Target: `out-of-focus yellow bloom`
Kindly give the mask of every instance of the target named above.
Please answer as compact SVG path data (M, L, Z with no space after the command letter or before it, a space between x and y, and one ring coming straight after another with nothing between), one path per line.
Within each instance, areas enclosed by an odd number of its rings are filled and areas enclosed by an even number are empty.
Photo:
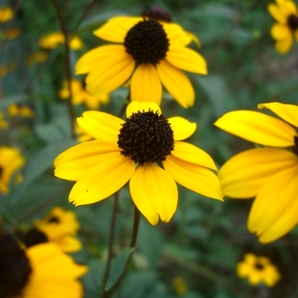
M16 63L11 63L4 65L0 66L0 78L2 78L6 76L7 74L15 69L16 69L17 66Z
M185 279L180 276L176 276L173 280L172 282L175 292L178 296L180 296L184 295L187 291L187 289L188 289L186 284Z
M57 48L57 47L65 42L65 39L63 33L59 32L55 32L42 36L39 40L39 44L41 48L46 49L52 49ZM74 36L70 41L69 47L74 50L79 50L83 46L83 42L82 41L78 36Z
M20 36L21 32L22 31L18 28L11 28L7 30L6 29L5 35L7 39L13 39L19 36Z
M27 65L30 65L41 62L44 62L49 59L48 58L49 56L47 52L43 51L39 51L39 52L34 53L28 56L26 60Z
M10 104L8 107L8 112L11 117L20 116L28 118L32 118L34 116L34 112L29 107L15 104Z
M272 287L279 281L281 277L279 273L277 268L270 262L269 258L262 256L257 256L251 253L247 253L244 257L244 261L239 262L237 265L237 273L240 278L248 278L248 282L252 285L257 285L263 283L268 287Z
M70 45L69 43L70 48L74 50L78 50L82 48L83 47L83 43L81 39L82 38L80 38L77 36L73 37L70 41Z
M2 112L0 112L0 128L3 129L7 129L8 127L8 123L4 118L4 113Z
M13 10L8 6L3 6L5 7L0 7L0 23L3 23L13 18Z

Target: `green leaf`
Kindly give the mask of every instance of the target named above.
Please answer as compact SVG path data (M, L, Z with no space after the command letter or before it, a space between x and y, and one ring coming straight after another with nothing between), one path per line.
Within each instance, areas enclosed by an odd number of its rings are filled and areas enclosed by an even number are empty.
M28 96L24 94L20 94L18 95L7 97L0 101L0 110L4 110L8 105L13 104L20 103L28 100Z
M118 257L115 261L115 262L111 271L108 279L105 285L105 291L107 291L111 289L116 283L124 272L127 265L130 259L130 258L134 251L134 248L125 248Z

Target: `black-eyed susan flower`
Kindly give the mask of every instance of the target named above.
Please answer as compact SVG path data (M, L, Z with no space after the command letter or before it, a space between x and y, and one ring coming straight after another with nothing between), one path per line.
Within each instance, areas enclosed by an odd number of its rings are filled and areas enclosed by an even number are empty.
M162 221L169 222L176 210L178 202L178 194L176 182L191 190L211 198L222 200L222 196L218 179L212 170L216 171L216 167L212 159L207 153L191 144L182 141L194 133L197 125L179 117L173 117L168 119L162 114L158 104L131 102L127 109L127 117L126 121L106 113L94 111L83 112L83 117L78 118L79 125L96 140L77 145L60 154L55 160L55 175L66 180L77 181L70 192L69 200L76 205L91 204L105 199L120 189L130 180L129 188L133 200L136 206L152 225L156 225L160 217Z
M260 242L265 243L273 241L281 237L287 233L297 225L298 203L297 199L298 187L298 135L297 131L298 125L298 106L273 102L274 103L258 104L258 108L267 108L280 117L280 119L254 111L235 111L227 113L215 122L216 126L230 133L265 147L251 149L236 155L226 162L219 171L219 177L222 184L222 189L224 194L232 198L243 199L256 197L253 203L248 220L248 229L259 237Z
M207 74L207 68L206 63L203 57L192 49L186 47L191 41L191 37L178 25L174 23L159 22L154 18L127 17L123 16L112 18L104 25L94 32L97 37L115 43L102 46L92 50L80 58L76 66L76 74L88 74L86 81L87 85L87 89L93 96L109 93L118 88L130 80L130 96L133 101L139 101L150 102L153 100L159 105L162 98L162 86L163 84L170 94L185 108L193 105L194 101L194 91L190 81L182 70L200 74Z
M23 165L25 161L24 157L22 156L17 148L8 147L4 146L0 146L0 193L1 193L5 194L9 192L9 186L11 182L12 177L13 177L15 172L19 170Z
M87 267L75 263L70 257L66 255L53 244L49 243L44 244L40 244L25 250L21 248L16 238L9 235L0 235L0 262L1 266L0 275L0 297L10 298L14 297L25 298L31 298L35 297L42 298L79 298L83 297L83 289L82 284L77 280L87 272Z
M298 12L296 4L290 0L276 0L276 4L272 3L268 5L268 10L272 17L275 19L276 23L272 26L271 31L271 35L275 42L275 50L281 54L285 54L289 52L292 46L294 38L298 43Z
M36 220L34 224L35 228L30 229L25 235L24 238L25 245L28 247L41 243L50 242L55 243L62 251L67 252L74 252L79 250L83 247L81 243L76 237L77 232L79 228L79 223L75 213L69 210L65 210L60 207L54 207L46 216L43 220Z
M79 80L75 80L75 79L70 82L72 94L72 103L76 105L84 103L88 109L95 110L99 108L100 104L107 104L109 101L109 95L107 94L103 94L100 96L91 96L84 88L83 83ZM62 87L59 91L59 97L63 99L68 99L69 97L69 88L67 80L63 81Z
M13 18L14 14L12 8L8 6L2 6L4 7L0 7L0 23L4 23L4 22L8 21Z
M251 253L246 253L243 260L237 264L237 273L240 278L247 278L249 283L252 285L257 285L262 283L269 287L272 287L280 280L281 276L278 271L278 269L271 262L269 258L262 256L257 256Z
M54 49L65 42L65 39L63 34L61 33L63 32L53 32L43 36L39 39L39 46L43 49ZM74 50L78 50L82 48L83 44L82 40L77 36L73 36L75 37L72 37L69 43L69 47Z

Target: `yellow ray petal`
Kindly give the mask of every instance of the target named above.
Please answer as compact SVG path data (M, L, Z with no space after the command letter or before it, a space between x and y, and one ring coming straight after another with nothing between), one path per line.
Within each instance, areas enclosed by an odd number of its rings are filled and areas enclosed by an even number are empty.
M158 111L160 114L162 113L160 108L159 105L153 102L145 102L133 101L127 106L126 113L127 118L131 116L133 113L137 113L139 111L143 112L144 111L148 111L150 110L156 112Z
M162 87L161 83L154 66L148 63L144 64L140 64L135 71L132 77L131 82L131 101L150 102L154 102L159 105L161 101L162 95Z
M118 16L111 19L104 25L92 33L98 37L105 40L113 42L123 43L126 35L129 30L136 24L143 19L139 17Z
M120 154L119 151L118 157L114 156L110 159L106 159L105 161L94 167L90 169L89 174L77 181L77 182L73 187L70 193L69 197L69 201L74 203L76 206L80 205L91 204L102 200L108 197L120 189L130 179L133 174L135 170L135 163L131 159Z
M266 182L276 173L284 170L295 165L297 161L296 155L288 151L282 149L268 148L258 148L245 151L234 156L223 165L218 172L218 176L221 182L223 193L232 198L243 199L255 197Z
M200 74L207 74L207 65L205 60L201 55L194 51L188 48L180 46L181 45L173 44L175 45L170 45L170 49L167 53L166 60L178 68L188 71Z
M281 24L285 24L287 23L287 19L285 15L284 15L276 4L272 4L272 3L268 5L268 11L275 20Z
M296 133L295 129L282 120L257 112L253 111L234 111L227 113L217 120L214 125L227 132L235 135L242 138L255 143L269 146L280 147L289 147L294 145L294 137Z
M176 157L172 155L168 155L165 161L163 161L163 165L166 171L171 174L176 182L189 189L193 191L208 197L215 199L222 200L223 196L222 194L218 177L212 172L204 167L187 162Z
M283 236L296 226L298 221L297 217L298 209L297 190L298 192L298 165L296 161L296 165L283 171L279 172L271 178L261 190L254 202L249 216L248 227L251 232L256 233L259 237L260 242L264 243L271 242Z
M184 118L176 116L177 117L170 117L168 120L174 133L174 140L177 141L183 140L191 136L195 131L197 126L195 122L191 122L188 120Z
M170 153L174 156L178 157L179 159L202 166L215 170L217 170L216 166L213 160L206 152L199 148L191 144L185 142L177 141L178 142L175 142L174 150Z
M279 40L287 38L292 34L289 27L287 25L283 25L278 23L275 23L271 28L270 32L273 39Z
M291 14L295 15L297 11L296 4L292 1L276 0L276 4L277 3L279 8L284 15L286 16L293 15Z
M56 239L53 241L61 250L65 252L69 252L69 253L78 251L82 249L82 244L76 237L69 235L64 235L63 237Z
M185 46L191 42L192 38L180 25L173 23L162 23L164 29L170 42L170 44L174 44L172 43L178 44L182 46Z
M294 126L298 127L298 105L284 104L277 102L273 102L271 103L263 103L258 105L258 109L266 108L273 112L274 113L287 122Z
M153 163L147 163L138 167L130 181L130 192L133 200L136 206L152 225L156 225L160 216L161 220L168 223L177 209L178 199L178 192L176 184L172 177L165 171Z
M95 111L88 111L83 113L82 117L76 118L79 125L85 132L93 137L106 143L110 143L117 144L119 131L124 123L124 120L107 113Z
M162 83L166 88L171 95L185 108L191 107L194 102L194 97L195 97L193 88L190 81L184 73L179 69L169 63L165 60L161 60L157 65L157 69L158 75Z
M284 39L283 39L276 41L274 46L276 51L280 54L286 54L291 50L293 42L293 38L292 35L289 35L289 36Z

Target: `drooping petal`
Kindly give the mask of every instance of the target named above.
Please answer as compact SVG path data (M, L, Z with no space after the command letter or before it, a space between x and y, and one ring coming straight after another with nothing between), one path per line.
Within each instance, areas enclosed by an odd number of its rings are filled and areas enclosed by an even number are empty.
M251 232L256 233L259 237L260 242L267 243L275 240L283 236L296 226L298 221L297 217L298 209L297 190L298 192L298 165L296 161L296 165L283 171L279 172L271 178L261 190L254 202L251 209L248 222L248 227Z
M191 144L185 142L177 141L175 144L174 149L171 153L172 155L177 157L182 160L199 165L205 167L215 170L217 170L216 166L213 160L206 152L199 148Z
M124 39L128 31L136 24L143 19L139 17L118 16L111 19L104 25L95 31L93 33L98 37L105 40L113 42L122 43L124 42Z
M246 199L255 197L266 182L276 173L284 170L295 165L297 161L296 155L288 151L282 149L268 148L256 148L242 152L234 156L225 163L219 170L218 175L222 185L222 189L224 194L232 198L241 199Z
M271 28L271 37L272 35L273 39L280 40L290 37L291 33L292 34L289 27L287 25L283 25L278 23L275 23Z
M271 3L271 4L268 5L268 11L275 20L281 24L285 24L287 23L287 19L286 17L279 8L276 4Z
M289 36L284 39L283 39L276 41L274 46L276 51L281 54L286 54L291 50L293 43L293 39L292 35L289 35Z
M130 181L130 192L133 200L136 206L152 225L156 225L160 216L162 221L169 222L177 209L178 201L178 192L176 183L168 173L153 163L148 163L138 167Z
M87 133L97 139L107 143L110 142L116 145L118 140L118 135L121 128L122 124L124 124L124 120L107 113L95 111L88 111L83 113L82 117L77 118L77 121L80 127Z
M180 25L173 23L162 23L164 29L170 42L170 44L174 44L173 43L183 46L185 46L190 43L192 38L191 37Z
M218 119L214 124L214 125L227 132L235 135L242 138L255 143L269 146L280 147L289 147L294 145L294 137L296 133L295 129L282 120L257 112L253 111L233 111L227 113Z
M119 151L118 157L114 156L113 157L102 162L98 165L92 168L86 176L78 180L71 190L69 197L69 201L74 203L76 206L94 203L102 200L108 197L120 189L130 179L133 174L135 170L135 163L131 159L120 154Z
M196 73L201 74L207 74L207 65L205 59L199 54L193 50L176 44L172 45L170 45L170 50L168 51L165 59L170 63L179 68L187 71Z
M127 106L126 113L127 118L131 116L133 113L137 113L139 111L143 112L144 110L145 112L150 110L156 112L158 111L160 114L162 113L160 108L159 105L153 102L145 102L133 101Z
M144 64L140 64L135 71L132 77L131 82L131 101L150 102L155 102L159 105L161 101L162 95L162 85L154 66L148 63Z
M170 117L168 120L174 133L174 140L177 141L183 140L191 136L195 131L197 126L195 122L191 122L188 120L184 118L176 116L177 117Z
M258 105L258 109L266 108L273 112L274 113L287 122L294 126L298 127L298 105L284 104L277 102L273 102L271 103L263 103Z
M167 172L171 174L176 182L189 189L210 198L221 200L223 199L223 197L218 177L211 171L203 167L183 160L176 157L172 155L168 155L165 161L162 162L164 167Z
M157 65L157 69L158 75L162 83L166 88L171 95L177 100L179 104L185 108L191 107L194 102L194 97L195 97L193 88L191 83L187 77L182 71L171 64L165 60L161 60Z

